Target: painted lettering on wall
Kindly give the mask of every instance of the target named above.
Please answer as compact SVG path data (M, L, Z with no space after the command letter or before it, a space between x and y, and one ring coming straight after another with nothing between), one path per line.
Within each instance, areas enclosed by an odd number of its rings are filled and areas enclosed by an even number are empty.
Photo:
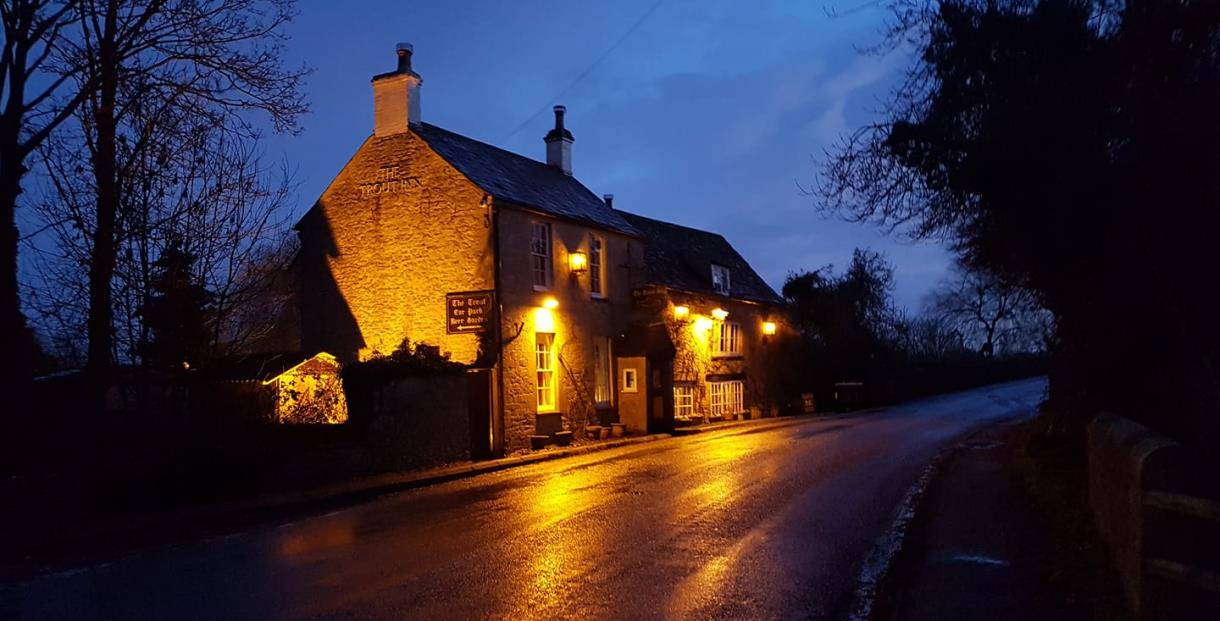
M450 293L446 295L447 317L447 332L451 334L471 332L480 332L486 330L490 324L494 306L494 291L474 291L468 292Z
M419 177L408 175L403 172L400 166L394 165L379 168L375 179L358 185L362 198L380 195L401 193L412 187L421 187L422 183Z

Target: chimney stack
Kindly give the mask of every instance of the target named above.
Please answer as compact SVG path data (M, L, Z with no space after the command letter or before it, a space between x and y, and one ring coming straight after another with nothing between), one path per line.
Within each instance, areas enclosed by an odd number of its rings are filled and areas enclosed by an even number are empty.
M562 105L557 105L553 108L555 116L555 127L547 133L544 139L546 146L546 163L562 170L567 175L572 175L571 158L571 146L574 141L572 134L564 127L564 116L567 108Z
M604 202L607 208L613 209L613 205L614 195L609 193L604 195Z
M420 106L420 89L423 78L413 71L411 64L414 47L409 43L399 43L396 47L397 67L394 71L373 76L372 83L374 94L374 133L378 138L406 132L409 126L421 123Z

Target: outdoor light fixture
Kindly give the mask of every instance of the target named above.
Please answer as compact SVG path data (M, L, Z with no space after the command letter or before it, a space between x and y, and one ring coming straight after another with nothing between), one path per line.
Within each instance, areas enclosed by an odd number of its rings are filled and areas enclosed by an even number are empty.
M770 321L765 321L762 325L762 331L764 335L770 336L775 334L777 330L777 323Z
M711 319L701 316L696 319L694 326L697 332L703 332L708 330L712 327L712 323Z
M716 308L711 311L712 316L716 319L721 321L725 319L729 314L728 312L720 308Z
M682 319L687 317L689 313L689 309L687 306L679 305L674 307L673 311L675 319Z
M535 333L554 333L554 317L552 311L546 308L536 308L533 313Z
M588 256L583 252L573 252L569 254L569 266L571 271L577 273L586 271L588 267Z
M555 324L553 310L559 307L559 303L554 297L548 296L542 302L541 307L534 309L533 315L535 332L542 333L553 333Z

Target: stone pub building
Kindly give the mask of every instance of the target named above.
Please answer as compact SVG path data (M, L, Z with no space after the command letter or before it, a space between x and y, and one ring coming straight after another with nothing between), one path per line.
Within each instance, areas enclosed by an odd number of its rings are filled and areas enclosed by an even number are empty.
M482 348L491 349L486 422L489 454L529 447L531 436L595 422L622 422L633 434L668 429L676 421L772 414L764 360L768 341L783 332L782 301L721 236L616 210L610 195L600 198L573 177L573 135L565 125L565 108L556 105L554 126L545 137L545 161L537 161L423 122L421 115L421 76L412 69L412 47L399 45L396 70L373 77L374 130L297 225L301 248L294 264L298 280L301 346L307 353L328 352L344 363L392 352L405 338L439 347L456 361L474 364Z

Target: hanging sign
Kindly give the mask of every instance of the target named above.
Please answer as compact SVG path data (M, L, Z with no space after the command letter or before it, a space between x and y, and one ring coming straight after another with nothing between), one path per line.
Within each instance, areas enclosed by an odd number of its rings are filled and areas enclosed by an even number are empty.
M475 333L484 331L489 328L494 306L494 291L474 291L466 292L450 293L446 295L447 332L451 334L471 332Z

